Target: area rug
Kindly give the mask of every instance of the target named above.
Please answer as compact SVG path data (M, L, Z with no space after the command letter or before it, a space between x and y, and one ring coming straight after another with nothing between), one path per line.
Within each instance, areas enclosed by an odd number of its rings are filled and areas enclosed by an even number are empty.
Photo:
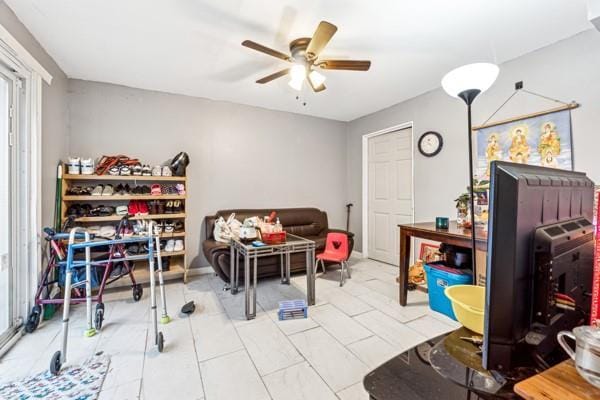
M81 366L73 365L66 365L56 377L47 371L0 386L0 399L20 400L41 399L55 400L62 399L92 400L97 399L110 364L110 358L106 355L97 355L84 362Z

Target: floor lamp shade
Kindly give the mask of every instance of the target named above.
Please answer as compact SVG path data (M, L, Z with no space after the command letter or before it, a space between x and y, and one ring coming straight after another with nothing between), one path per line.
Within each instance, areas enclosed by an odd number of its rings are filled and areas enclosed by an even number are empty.
M495 64L487 63L475 63L462 66L447 73L442 80L442 86L446 93L453 97L464 99L469 105L477 94L484 92L490 88L495 81L499 72L499 68ZM469 92L471 96L466 96Z

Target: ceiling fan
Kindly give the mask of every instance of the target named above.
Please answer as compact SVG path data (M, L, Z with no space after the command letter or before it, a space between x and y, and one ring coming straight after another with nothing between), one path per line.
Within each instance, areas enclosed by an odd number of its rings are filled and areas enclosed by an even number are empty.
M288 67L258 80L255 83L264 84L289 74L291 78L288 85L297 90L301 90L305 78L314 92L319 92L325 90L325 76L317 72L318 68L332 70L368 71L372 62L365 60L319 60L319 55L331 39L337 30L337 26L325 21L321 21L318 26L312 38L299 38L292 41L289 45L291 56L246 39L241 45L294 64Z

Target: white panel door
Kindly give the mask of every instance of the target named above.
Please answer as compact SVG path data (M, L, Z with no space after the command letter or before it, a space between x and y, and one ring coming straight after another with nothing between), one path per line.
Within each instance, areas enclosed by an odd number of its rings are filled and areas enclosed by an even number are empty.
M399 241L397 224L413 222L412 198L412 130L409 128L372 137L368 141L368 256L373 259L395 265L399 265Z

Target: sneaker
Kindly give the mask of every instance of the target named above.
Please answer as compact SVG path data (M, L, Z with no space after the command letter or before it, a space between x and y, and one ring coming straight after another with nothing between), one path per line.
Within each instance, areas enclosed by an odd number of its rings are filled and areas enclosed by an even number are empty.
M173 209L173 201L170 201L170 200L166 202L165 208L165 212L166 214L170 214L174 212Z
M172 172L169 166L163 166L162 169L162 176L172 176Z
M179 239L176 239L174 245L174 251L176 252L183 251L184 249L184 244L183 240Z
M109 175L114 176L116 176L120 175L120 168L117 166L112 166L108 171Z
M104 186L104 187L101 194L103 196L112 196L114 193L114 189L112 185L110 184L108 184Z
M99 184L95 186L95 187L91 193L92 196L101 196L103 192L104 186L105 185Z
M152 170L150 166L148 165L144 165L142 168L142 175L145 176L151 176L152 174Z
M119 175L126 176L132 175L131 174L131 169L126 165L124 165L120 167L119 171Z
M186 193L185 189L185 185L184 184L178 183L175 187L179 195L185 195Z
M132 174L135 176L141 176L142 174L143 169L141 164L137 163L139 164L135 164L132 168Z
M174 225L172 221L166 221L164 224L164 232L167 234L172 234L174 231Z
M86 158L88 159L81 159L81 174L84 175L90 175L94 174L95 169L94 166L94 161L90 158Z
M67 164L68 170L68 174L75 175L79 175L81 172L81 159L78 157L69 157L68 160Z
M128 214L128 206L120 205L122 206L117 206L115 211L118 216L124 216Z
M154 176L162 176L162 170L161 166L158 165L153 168L151 173L153 177Z
M166 244L165 247L165 251L168 252L173 252L175 247L175 240L171 239L169 239Z

